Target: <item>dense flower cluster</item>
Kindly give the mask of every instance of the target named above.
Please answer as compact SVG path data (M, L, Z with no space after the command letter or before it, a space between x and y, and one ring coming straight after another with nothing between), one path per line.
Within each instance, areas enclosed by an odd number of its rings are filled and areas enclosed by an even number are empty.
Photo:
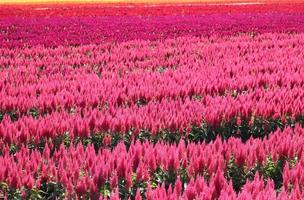
M132 129L136 132L143 129L155 134L166 129L183 133L190 129L192 125L199 126L203 121L213 127L237 118L253 122L253 118L276 119L285 123L288 118L299 121L303 116L304 83L303 58L303 34L292 35L271 33L253 37L246 35L231 37L221 37L205 38L183 37L176 39L169 39L163 42L134 41L116 44L90 45L78 47L60 47L52 49L39 46L16 50L1 49L0 96L0 109L4 114L0 129L1 140L10 143L27 143L32 139L39 141L42 137L50 138L68 132L71 137L84 137L100 131L126 133ZM15 114L15 120L7 116Z
M36 188L42 188L44 184L52 182L59 184L66 193L67 197L78 196L88 196L95 198L106 194L100 193L100 188L107 190L115 196L115 192L121 187L125 187L127 196L136 195L131 192L141 183L148 192L144 195L149 199L177 199L178 195L185 199L213 199L217 197L221 199L233 198L246 199L257 196L264 199L277 196L272 192L279 184L283 184L283 189L278 196L283 198L296 195L303 197L301 168L303 167L304 139L304 129L297 125L295 129L287 128L282 131L277 131L271 134L268 139L250 139L244 144L238 139L232 138L222 142L219 138L210 144L202 143L198 144L190 143L186 144L182 141L176 145L168 145L160 142L156 144L133 142L127 151L124 144L120 143L111 151L107 149L101 149L96 152L91 144L84 149L83 145L73 146L66 149L63 145L53 153L47 145L42 152L35 150L31 151L27 148L23 148L14 155L10 155L8 147L4 147L0 159L0 181L6 183L6 193L19 188L23 196L27 195L26 191ZM241 171L238 173L253 173L244 184L242 192L237 195L233 190L233 185L234 180L229 177L230 169L232 165ZM258 173L269 179L278 178L269 174L265 174L264 170L271 165L275 167L280 163L283 168L277 172L284 179L281 183L274 180L270 181L265 185Z
M221 199L304 199L304 176L300 173L304 166L303 152L304 146L304 4L283 4L241 5L237 7L230 5L106 5L76 5L59 6L51 5L45 9L35 5L22 7L14 6L0 6L0 198L15 199L165 199Z
M248 5L240 3L214 4L201 4L197 3L185 4L133 4L131 5L122 3L100 4L67 4L63 6L54 4L35 5L35 4L26 6L22 5L0 5L1 12L0 13L0 18L12 17L30 17L41 18L52 17L93 16L137 16L135 15L144 16L157 16L188 15L214 14L217 13L251 13L270 12L297 13L303 11L304 7L300 0L294 0L293 2L276 4L266 4L252 3Z
M203 35L207 36L218 35L234 35L243 32L267 33L270 32L304 32L304 15L292 13L237 13L232 15L222 14L212 14L204 16L200 15L174 16L111 16L81 17L69 17L35 18L9 17L1 19L0 24L0 46L9 47L9 48L40 45L50 46L69 45L100 44L107 41L116 42L134 40L163 40L169 38L175 38L181 36L198 36Z

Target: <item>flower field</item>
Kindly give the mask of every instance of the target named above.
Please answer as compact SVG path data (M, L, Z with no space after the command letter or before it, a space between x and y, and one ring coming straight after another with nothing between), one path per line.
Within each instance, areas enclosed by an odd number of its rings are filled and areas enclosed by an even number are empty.
M9 199L145 199L228 200L267 199L293 200L304 199L304 157L304 20L304 3L272 3L234 4L92 4L38 4L18 5L0 4L0 198Z

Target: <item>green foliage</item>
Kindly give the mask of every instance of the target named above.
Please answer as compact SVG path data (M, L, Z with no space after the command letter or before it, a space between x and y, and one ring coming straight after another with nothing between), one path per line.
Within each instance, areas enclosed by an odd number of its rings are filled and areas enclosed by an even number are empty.
M17 200L21 200L22 198L21 192L18 190L14 188L10 188L5 182L1 182L0 185L0 195L2 191L4 193L7 195L8 199Z
M40 189L41 192L40 193L43 198L44 199L51 200L60 199L64 199L65 195L65 189L62 184L55 182L45 182L47 183L42 183Z
M119 179L118 186L119 195L120 199L124 200L128 200L129 192L126 186L126 180L124 179Z
M131 188L130 191L130 195L131 199L135 199L136 194L137 190L139 190L142 198L145 199L146 199L145 192L146 194L147 184L147 183L143 181L138 181L136 177L136 173L133 173L132 178L132 183L133 183Z
M283 172L284 166L287 162L290 166L294 166L295 165L297 161L297 157L287 160L285 158L281 158L275 163L272 159L271 157L268 157L263 165L260 163L256 163L256 164L253 168L249 169L244 165L240 166L236 165L233 158L230 159L227 165L227 168L225 176L228 180L232 180L234 190L239 191L241 190L247 179L252 181L254 177L257 172L262 176L265 181L265 182L269 179L273 180L275 185L275 189L278 190L282 187L283 179Z
M164 182L166 175L165 171L163 171L159 166L153 173L151 177L151 186L152 188L156 188L159 185Z
M18 117L17 111L13 110L7 113L10 117L11 119L11 121L15 121L19 118Z
M44 199L44 195L48 194L43 191L36 188L34 188L30 190L27 190L27 199L43 200Z
M23 193L18 189L14 188L10 188L5 182L1 182L0 184L0 194L2 193L1 192L5 192L7 195L8 199L19 200L27 199L46 200L64 199L65 197L65 190L63 186L59 183L55 182L50 182L42 183L41 188L35 188L35 187L31 189L25 188L24 189L25 192Z
M5 114L5 113L0 111L0 123L1 123L3 118Z
M181 181L183 184L184 186L184 183L188 183L189 181L189 177L186 169L184 168L179 168L178 173L180 177Z
M261 173L266 181L269 178L273 180L275 184L275 189L277 189L281 188L283 180L283 170L285 162L285 159L279 159L277 163L274 163L270 156L268 157L265 164L261 167Z
M177 177L178 175L183 183L188 183L189 181L187 170L183 168L179 168L177 173L172 170L173 169L168 169L168 171L163 170L161 167L158 167L152 174L150 182L151 182L151 187L154 188L155 188L163 183L165 184L166 189L168 189L170 185L174 187Z
M29 113L34 119L38 118L40 114L38 109L36 108L32 108L28 111Z
M227 166L227 170L225 176L227 180L232 180L233 187L235 191L239 192L243 186L246 182L246 179L249 174L250 173L246 174L245 171L245 170L244 166L237 166L235 163L233 158L231 158L228 162Z
M104 183L100 190L100 194L104 197L110 197L111 193L111 190L109 182L108 181Z
M216 134L207 124L203 122L200 127L194 126L194 124L191 128L191 132L188 135L188 136L187 140L195 142L205 141L208 142L214 140L216 138Z

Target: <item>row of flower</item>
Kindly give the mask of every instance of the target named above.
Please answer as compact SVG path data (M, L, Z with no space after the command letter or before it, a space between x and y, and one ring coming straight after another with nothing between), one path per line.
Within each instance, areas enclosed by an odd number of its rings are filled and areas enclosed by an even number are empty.
M62 134L68 132L71 137L79 136L84 137L96 132L128 133L132 128L134 135L138 134L140 130L145 130L149 132L153 135L160 131L168 130L172 133L179 132L180 134L189 133L191 126L200 126L203 122L213 128L219 127L224 123L229 122L237 118L237 125L241 126L242 122L248 122L250 126L255 123L255 120L261 118L266 120L270 119L279 121L280 123L287 124L291 122L299 122L303 123L303 106L304 93L302 89L280 89L271 92L259 91L246 95L241 95L237 97L206 97L201 100L163 100L159 102L152 102L142 106L133 106L125 108L115 108L111 107L98 109L77 110L53 112L45 116L37 116L37 111L33 110L31 112L32 116L24 116L14 121L18 116L14 113L4 114L0 127L0 132L1 140L10 143L26 143L33 139L37 141L43 138L53 138Z
M286 3L282 2L278 4L269 3L265 4L250 4L246 5L241 3L235 6L235 3L217 4L199 4L195 3L183 4L153 4L155 5L147 4L136 4L130 5L122 3L100 4L72 4L58 5L54 4L36 5L35 4L26 6L22 5L0 5L0 18L15 17L22 17L41 18L52 17L91 16L142 16L187 15L216 14L214 13L248 13L246 12L254 13L278 11L286 13L295 13L304 11L304 4L296 1Z
M41 45L49 46L68 45L99 44L108 41L114 42L127 41L136 39L147 40L154 40L179 37L189 35L193 36L228 35L234 35L243 32L253 32L257 33L274 32L303 32L304 28L304 15L301 13L273 13L235 13L230 15L224 14L197 15L157 16L107 16L85 17L63 17L39 18L15 17L3 18L0 22L0 46L12 48L19 47Z
M218 134L234 136L238 135L245 140L252 136L264 136L274 129L299 122L303 124L304 75L302 70L303 60L302 58L303 34L290 35L286 34L269 33L255 36L245 35L233 37L184 37L159 41L133 41L116 44L91 45L78 47L59 47L54 49L38 46L31 48L10 50L5 48L1 48L0 65L2 69L0 73L0 141L9 144L27 144L33 142L37 144L40 140L57 138L67 134L71 138L86 138L94 135L119 133L126 134L133 133L135 137L142 132L147 132L146 137L158 135L170 136L169 132L185 138L192 134L199 136L203 132L192 127L201 128L203 122L208 128L203 129L214 138ZM259 127L259 131L249 131Z
M25 147L13 155L9 147L4 145L1 149L0 166L0 181L1 185L0 192L8 198L21 196L25 198L43 198L48 195L59 198L75 198L82 199L86 198L97 199L101 196L106 197L112 196L112 199L135 197L139 200L143 197L149 199L238 199L266 199L278 197L282 199L303 197L303 175L302 171L304 164L303 158L304 146L304 129L297 124L294 129L288 128L273 133L266 139L251 139L244 143L240 139L232 138L223 141L218 138L212 143L185 143L182 139L179 144L170 145L159 142L154 145L147 141L142 144L138 141L134 142L127 148L123 143L119 143L112 151L106 148L97 150L91 145L86 146L82 144L66 147L62 145L58 149L54 149L52 144L47 145L43 150L30 150ZM236 192L242 188L242 192Z
M302 49L304 45L302 34L291 36L284 34L264 34L252 38L248 35L224 39L216 37L212 38L201 38L185 37L173 40L167 40L163 42L152 42L136 41L113 45L108 44L83 46L75 48L63 47L52 49L40 47L21 50L15 50L1 49L0 64L0 110L4 112L15 110L25 113L32 108L42 111L49 110L53 111L59 106L63 108L80 107L95 107L99 104L116 105L133 104L140 100L146 103L152 100L161 100L167 98L179 98L184 99L190 96L202 96L235 95L239 93L248 92L263 88L273 90L279 87L289 89L302 88L304 83L302 66L304 61L300 58L303 54Z
M304 166L303 152L304 148L304 73L303 68L304 8L301 3L296 7L285 4L276 5L268 4L251 6L243 5L238 7L201 5L147 6L102 5L91 4L59 7L54 5L43 8L36 6L17 7L0 7L0 198L13 199L198 199L304 199L304 176L300 173ZM270 12L274 10L285 12Z

